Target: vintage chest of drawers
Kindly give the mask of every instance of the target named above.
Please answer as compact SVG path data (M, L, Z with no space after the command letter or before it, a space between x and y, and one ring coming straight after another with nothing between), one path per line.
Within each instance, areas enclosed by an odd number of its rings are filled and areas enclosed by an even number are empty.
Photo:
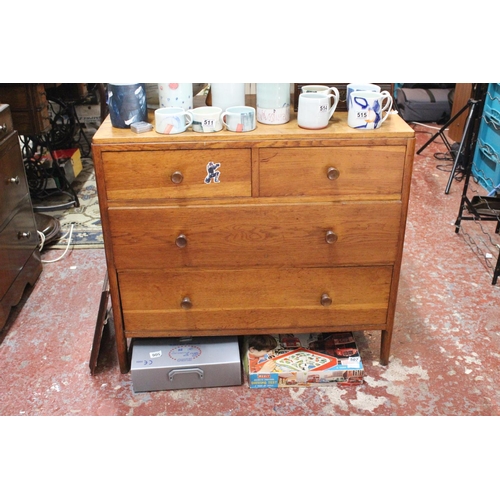
M240 134L224 131L212 134L188 132L169 137L152 132L141 134L112 127L108 116L92 140L120 368L125 374L129 369L129 340L134 337L205 336L377 330L382 330L381 363L388 364L403 246L414 149L414 132L398 115L390 116L380 130L362 131L347 127L347 113L337 112L326 129L314 131L299 129L293 111L291 121L283 125L258 125L255 131Z
M27 284L33 285L42 271L41 257L38 248L38 235L22 158L18 135L14 128L9 104L0 104L0 330L4 327L12 307L16 305L21 300L23 292Z

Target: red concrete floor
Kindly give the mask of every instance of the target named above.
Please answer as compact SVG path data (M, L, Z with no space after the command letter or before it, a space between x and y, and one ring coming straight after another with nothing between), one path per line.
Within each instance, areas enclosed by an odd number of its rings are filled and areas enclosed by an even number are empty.
M365 368L364 384L357 387L290 388L284 389L250 390L246 383L237 387L134 393L130 375L119 371L112 338L104 337L97 372L93 377L88 366L105 269L104 250L73 250L61 261L45 265L40 279L25 297L22 306L14 309L7 326L0 334L0 416L84 415L238 416L277 415L317 416L338 415L376 416L403 415L500 415L500 330L499 325L500 285L492 286L492 269L499 251L489 260L477 242L485 236L476 222L466 221L460 234L455 233L453 224L457 216L463 183L454 181L449 196L444 193L449 174L437 166L451 167L451 163L436 159L433 153L447 151L441 140L436 140L415 158L408 222L390 364L386 368L378 364L380 332L356 332ZM417 150L436 131L421 125L414 125L417 134ZM483 221L482 228L498 244L500 240L494 233L495 223ZM44 251L44 260L60 256L60 250ZM484 188L473 184L472 189L486 195Z

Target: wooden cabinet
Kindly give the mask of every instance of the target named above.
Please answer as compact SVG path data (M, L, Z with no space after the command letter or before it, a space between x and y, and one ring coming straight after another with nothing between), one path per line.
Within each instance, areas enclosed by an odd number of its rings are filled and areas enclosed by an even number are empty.
M44 84L40 83L35 84L29 83L0 83L0 102L9 104L11 114L14 126L19 134L24 135L36 135L46 133L51 130L51 126L49 112L49 106Z
M18 135L14 129L9 105L0 103L0 328L4 327L11 309L15 305L21 300L23 292L27 284L34 284L42 269L42 265L38 247L38 237L21 152Z
M283 125L258 125L255 131L244 133L221 132L210 134L187 132L170 137L152 132L140 134L112 127L108 117L92 139L120 366L123 373L129 370L128 339L135 337L153 337L382 330L381 363L388 364L402 253L414 149L414 131L396 115L391 115L379 130L364 131L348 128L346 112L336 112L327 129L312 131L299 128L293 111L291 121Z

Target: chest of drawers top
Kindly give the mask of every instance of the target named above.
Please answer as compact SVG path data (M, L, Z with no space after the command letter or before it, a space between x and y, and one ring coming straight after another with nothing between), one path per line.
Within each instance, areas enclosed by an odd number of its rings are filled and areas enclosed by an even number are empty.
M128 129L121 129L112 127L109 115L93 137L93 143L97 145L114 144L118 145L134 143L139 144L161 144L166 146L173 145L177 147L193 148L193 142L199 147L225 147L237 142L254 143L258 146L259 141L281 141L285 140L298 141L303 141L306 146L309 140L315 142L332 139L353 141L368 141L372 145L374 140L387 141L393 139L406 139L414 137L414 131L406 122L397 115L390 115L378 130L367 130L353 129L347 125L347 112L336 112L326 128L318 130L309 130L300 128L297 123L296 114L292 110L290 121L285 124L277 125L269 125L258 123L256 129L250 132L237 133L224 130L214 133L197 133L189 130L180 134L170 135L158 134L154 130L141 134L137 134ZM154 115L150 112L148 119L154 126Z

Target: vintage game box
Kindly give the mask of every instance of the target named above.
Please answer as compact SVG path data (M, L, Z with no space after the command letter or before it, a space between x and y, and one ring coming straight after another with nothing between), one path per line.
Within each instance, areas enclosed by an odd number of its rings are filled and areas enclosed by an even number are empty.
M357 345L351 331L339 333L292 334L247 336L244 339L244 364L250 388L263 388L320 386L329 384L346 385L359 385L363 383L364 370Z

